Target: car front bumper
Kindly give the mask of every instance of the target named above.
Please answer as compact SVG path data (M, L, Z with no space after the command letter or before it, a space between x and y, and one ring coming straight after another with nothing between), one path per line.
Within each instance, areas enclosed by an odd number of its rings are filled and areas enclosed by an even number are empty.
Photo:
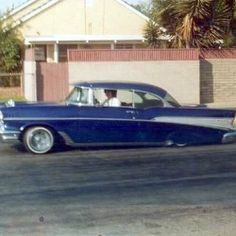
M19 140L19 138L20 132L18 131L14 131L6 130L4 124L2 123L0 123L0 140L3 142L13 142Z

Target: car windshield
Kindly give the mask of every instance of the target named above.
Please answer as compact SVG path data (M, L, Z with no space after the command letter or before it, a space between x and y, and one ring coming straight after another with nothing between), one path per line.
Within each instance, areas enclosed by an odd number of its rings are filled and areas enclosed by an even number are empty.
M75 103L79 105L85 105L89 104L89 89L87 88L75 87L71 92L67 98L66 99L66 103L73 104Z
M167 93L164 98L164 100L168 102L171 106L176 107L181 107L181 106L171 95Z

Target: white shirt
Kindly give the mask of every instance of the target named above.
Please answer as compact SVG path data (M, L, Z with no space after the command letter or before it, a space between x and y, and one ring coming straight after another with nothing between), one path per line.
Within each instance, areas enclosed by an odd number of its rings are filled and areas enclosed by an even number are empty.
M103 102L103 106L107 106L116 107L120 106L121 104L118 98L114 97L113 97L109 99L107 99Z

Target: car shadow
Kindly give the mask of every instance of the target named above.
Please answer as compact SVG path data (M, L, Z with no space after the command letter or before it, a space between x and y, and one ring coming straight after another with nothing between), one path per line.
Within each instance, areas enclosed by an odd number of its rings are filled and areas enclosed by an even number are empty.
M111 150L123 149L138 148L133 146L117 147L119 146L111 147L113 146L107 147L93 147L89 146L83 147L74 147L65 145L61 145L54 148L50 153L59 153L63 152L80 151L86 151L107 150ZM12 144L11 143L10 148L14 149L18 152L23 153L28 153L28 152L21 143L16 143L18 144Z

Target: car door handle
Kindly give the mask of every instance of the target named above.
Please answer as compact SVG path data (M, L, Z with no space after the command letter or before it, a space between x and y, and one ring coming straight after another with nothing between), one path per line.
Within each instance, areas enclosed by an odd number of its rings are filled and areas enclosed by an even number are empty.
M135 114L135 111L131 110L127 110L126 113L129 114Z

